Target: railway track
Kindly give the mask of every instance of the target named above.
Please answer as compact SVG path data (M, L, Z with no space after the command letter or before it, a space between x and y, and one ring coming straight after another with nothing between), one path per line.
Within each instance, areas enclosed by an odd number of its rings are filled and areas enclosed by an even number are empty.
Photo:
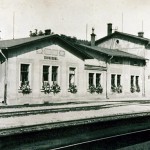
M141 145L143 150L143 143L147 142L146 146L148 150L149 148L150 150L150 129L145 129L147 130L142 130L133 132L129 132L124 134L120 134L112 136L104 137L105 138L100 138L83 142L60 147L51 149L52 150L83 150L87 149L94 150L100 150L104 149L104 150L108 149L109 150L116 149L120 149L125 147L129 147L133 149L139 148L139 145ZM130 140L132 141L129 141Z
M76 106L72 107L56 108L47 108L49 109L42 108L35 110L37 109L31 110L30 109L28 110L22 111L20 110L2 112L0 110L0 118L5 117L9 117L22 116L33 115L40 114L55 113L63 112L76 111L83 111L94 110L105 109L110 107L110 105L96 105L92 106ZM7 111L7 108L6 109Z
M76 111L80 111L85 110L83 111L89 110L93 110L104 109L102 105L97 105L99 106L86 106L80 107L82 106L78 107L74 107L68 108L63 107L65 108L60 108L46 109L30 110L23 111L19 111L5 112L0 112L0 117L4 117L19 116L34 115L39 114L54 113L63 112Z

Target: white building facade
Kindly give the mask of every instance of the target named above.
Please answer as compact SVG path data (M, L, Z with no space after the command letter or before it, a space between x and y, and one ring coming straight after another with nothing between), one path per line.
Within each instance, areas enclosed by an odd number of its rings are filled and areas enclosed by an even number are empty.
M79 100L83 98L90 98L92 101L96 98L100 100L105 98L114 97L112 96L124 97L128 95L140 96L144 95L145 89L144 80L145 58L136 55L132 55L121 51L117 51L113 50L111 54L108 49L103 49L98 47L75 44L68 41L57 35L48 35L46 36L30 37L30 38L10 40L0 42L1 53L0 57L1 61L0 68L0 102L10 105L35 104L39 103L40 104L53 102L63 100ZM135 92L131 92L131 86L134 86ZM138 61L137 65L133 64Z

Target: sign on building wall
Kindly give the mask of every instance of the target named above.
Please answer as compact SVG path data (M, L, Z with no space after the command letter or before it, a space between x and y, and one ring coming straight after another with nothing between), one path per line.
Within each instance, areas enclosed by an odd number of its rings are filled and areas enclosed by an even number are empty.
M44 56L44 59L49 60L59 60L57 59L59 58L55 57Z
M37 49L36 52L38 54L43 54L47 55L58 56L58 55L64 57L65 55L65 51L61 50L52 49L48 48L43 48L45 49Z
M44 50L44 54L49 55L57 56L58 54L58 50L45 48Z

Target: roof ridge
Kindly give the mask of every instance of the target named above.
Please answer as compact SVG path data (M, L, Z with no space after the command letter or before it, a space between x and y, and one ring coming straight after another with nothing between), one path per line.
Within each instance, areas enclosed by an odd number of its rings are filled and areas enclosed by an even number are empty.
M136 37L136 38L145 39L150 41L150 39L145 37L140 37L137 35L128 33L117 31L113 32L116 33L114 32L118 33L123 34Z
M113 36L117 34L119 34L125 36L131 37L142 41L149 42L150 42L150 39L149 38L141 37L137 36L139 35L135 35L131 34L118 31L115 31L115 32L109 35L103 37L95 41L96 45L101 42L105 41L105 39L111 38Z

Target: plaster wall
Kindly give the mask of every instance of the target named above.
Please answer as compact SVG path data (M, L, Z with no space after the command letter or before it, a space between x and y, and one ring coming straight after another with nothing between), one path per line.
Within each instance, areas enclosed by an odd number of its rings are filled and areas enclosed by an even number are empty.
M108 64L108 74L107 78L108 82L108 87L107 92L108 90L108 94L111 98L112 95L119 96L117 97L122 96L128 96L126 95L133 96L142 96L144 91L143 90L144 85L143 76L143 67L141 66L134 66L130 65L130 61L126 60L123 60L123 64ZM121 75L121 84L123 91L123 92L119 94L118 92L117 94L112 92L111 87L111 75L114 74L116 75L115 77L115 81L117 85L117 75L120 75ZM131 85L131 80L130 82L131 75L135 76L139 76L139 81L140 91L139 93L135 92L136 93L131 93L130 89Z
M69 67L74 67L75 69L75 84L77 85L78 91L76 95L73 96L83 95L86 91L83 87L85 83L84 78L84 62L82 59L63 48L57 44L50 44L45 47L45 44L39 43L41 44L36 45L36 46L32 45L29 47L25 47L10 51L9 53L8 66L8 87L7 94L8 92L7 104L11 104L34 103L43 103L44 101L48 101L52 99L65 97L70 96L74 95L68 92L69 84ZM42 87L42 69L43 65L47 65L51 67L54 66L58 66L58 84L59 84L61 88L61 92L56 95L52 94L53 93L47 94L41 91ZM31 94L27 94L23 95L20 91L20 68L21 64L29 64L29 83L32 90ZM40 47L41 48L37 48L37 46Z
M141 44L132 42L130 41L125 40L117 38L114 38L110 39L104 42L99 44L98 47L102 47L110 49L118 49L122 51L128 52L132 54L135 54L139 56L143 56L144 58L144 54L145 46ZM119 43L116 42L119 41Z

